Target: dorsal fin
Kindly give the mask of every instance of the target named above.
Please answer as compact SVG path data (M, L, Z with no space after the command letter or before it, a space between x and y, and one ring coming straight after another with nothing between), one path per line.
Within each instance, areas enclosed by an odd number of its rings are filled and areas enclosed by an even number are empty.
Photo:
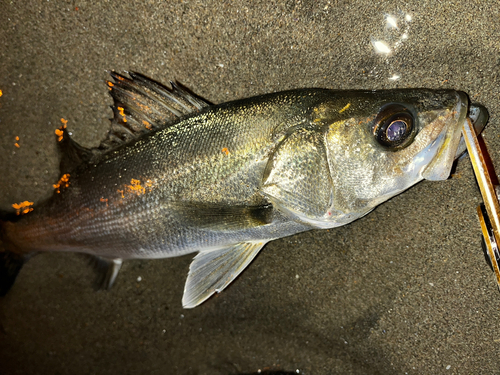
M107 81L107 85L114 100L112 108L114 113L110 129L106 138L97 148L88 149L75 142L70 136L66 128L67 121L61 119L64 125L55 131L62 155L60 167L61 175L73 171L79 164L92 162L102 154L137 138L141 135L167 126L175 122L180 118L200 110L212 104L200 98L178 82L170 82L171 88L166 87L152 80L141 74L133 72L128 73L131 78L126 77L115 72L109 72L115 82Z
M59 148L61 152L60 169L61 175L71 172L81 164L89 162L95 154L92 149L86 148L80 145L72 139L67 130L66 125L59 128L56 132Z
M111 128L106 139L98 146L102 150L110 149L127 142L145 133L162 128L176 121L181 117L194 113L212 104L191 93L186 87L177 82L170 82L171 88L162 85L141 74L133 72L128 72L130 79L116 72L109 72L114 82L107 81L107 85L114 100L113 108L114 116L111 120Z

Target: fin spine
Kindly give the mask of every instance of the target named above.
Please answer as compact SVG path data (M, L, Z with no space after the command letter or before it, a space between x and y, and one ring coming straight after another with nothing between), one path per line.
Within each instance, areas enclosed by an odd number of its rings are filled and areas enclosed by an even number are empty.
M100 150L109 150L139 137L143 134L161 129L174 123L184 116L200 111L211 104L192 93L185 87L178 82L171 82L171 89L137 72L127 72L130 78L113 71L109 72L113 81L106 82L114 101L113 108L113 117L110 130L106 138L99 147Z

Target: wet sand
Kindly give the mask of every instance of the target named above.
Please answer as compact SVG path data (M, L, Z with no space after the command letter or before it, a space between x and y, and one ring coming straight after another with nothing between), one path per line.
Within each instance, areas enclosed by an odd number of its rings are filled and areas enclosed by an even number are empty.
M261 369L307 374L461 374L498 372L500 345L500 292L482 253L476 207L481 200L467 156L459 160L450 180L438 182L422 182L354 223L334 230L314 231L271 242L230 287L194 310L182 310L181 298L191 256L163 260L126 262L112 290L103 293L92 290L93 271L82 256L71 254L41 254L26 264L9 294L0 300L0 374L225 374L254 373ZM490 110L490 121L484 133L494 164L500 169L499 93L500 35L499 9L497 1L451 3L389 1L379 5L366 1L214 2L119 2L96 4L85 1L66 3L52 1L0 2L0 210L25 200L40 202L49 197L58 178L58 155L54 133L64 117L76 141L88 147L97 146L107 133L112 103L105 86L106 70L141 72L163 83L175 78L200 95L216 103L264 93L302 87L361 89L408 87L449 88L463 90ZM384 40L392 54L376 54L373 42ZM388 29L386 15L394 15L398 28Z

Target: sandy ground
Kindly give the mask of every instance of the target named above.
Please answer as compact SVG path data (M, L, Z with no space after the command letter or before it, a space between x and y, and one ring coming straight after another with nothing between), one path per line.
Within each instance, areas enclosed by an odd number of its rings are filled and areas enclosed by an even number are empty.
M113 290L95 293L91 286L94 275L84 259L74 254L42 254L25 265L10 293L0 301L0 374L226 374L255 373L260 369L306 374L497 374L500 363L500 294L480 248L480 229L475 211L480 199L468 157L464 157L448 181L423 182L350 225L335 230L313 231L272 242L227 290L194 310L182 310L181 297L191 257L125 263ZM129 1L119 2L65 1L1 1L0 11L0 209L25 200L40 202L48 197L58 176L58 155L53 132L63 117L76 140L88 147L98 145L108 129L111 100L104 84L107 70L136 70L164 83L175 78L208 100L218 102L292 88L311 87L353 89L416 87L461 89L488 108L492 117L484 133L494 163L500 168L499 95L500 34L499 9L497 1L414 1L310 1L254 2L210 1ZM376 54L372 41L384 40L392 51L391 55ZM395 16L398 28L387 28L387 14Z

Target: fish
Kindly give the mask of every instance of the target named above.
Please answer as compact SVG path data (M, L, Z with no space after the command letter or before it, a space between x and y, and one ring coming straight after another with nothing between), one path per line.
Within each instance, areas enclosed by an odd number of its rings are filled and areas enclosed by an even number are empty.
M75 252L90 255L102 270L101 286L106 289L114 283L123 261L130 259L158 259L196 253L190 265L182 300L183 308L193 308L228 286L251 262L268 242L305 231L343 226L365 216L377 206L425 179L434 181L447 179L456 158L466 151L460 128L470 118L479 132L485 126L488 116L487 108L470 102L466 93L449 89L339 90L308 88L271 93L215 105L203 99L178 82L170 82L170 88L136 72L110 72L111 78L106 83L113 100L110 131L98 148L86 148L73 141L65 125L55 131L61 155L61 176L50 199L36 206L27 201L13 205L16 211L5 214L0 222L0 293L5 296L28 257L41 252Z

